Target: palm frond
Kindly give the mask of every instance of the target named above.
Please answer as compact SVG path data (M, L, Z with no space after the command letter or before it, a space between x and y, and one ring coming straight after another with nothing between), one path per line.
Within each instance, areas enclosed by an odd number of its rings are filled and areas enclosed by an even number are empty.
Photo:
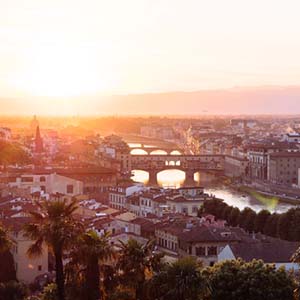
M43 251L43 238L39 238L29 247L27 251L27 255L32 258L37 257L42 255Z

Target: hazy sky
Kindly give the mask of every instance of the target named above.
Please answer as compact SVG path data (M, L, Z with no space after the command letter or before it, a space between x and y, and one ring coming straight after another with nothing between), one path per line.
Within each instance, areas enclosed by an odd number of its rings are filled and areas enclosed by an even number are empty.
M236 86L286 85L300 85L300 0L104 0L0 0L0 97L63 96L93 95L100 93L133 93L224 88Z

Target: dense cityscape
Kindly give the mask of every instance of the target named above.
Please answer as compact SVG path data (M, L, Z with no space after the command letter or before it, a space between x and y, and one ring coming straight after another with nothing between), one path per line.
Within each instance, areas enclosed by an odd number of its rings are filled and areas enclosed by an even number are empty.
M108 0L0 0L0 300L300 300L300 34L300 0Z
M182 117L114 117L84 118L80 117L50 118L34 116L30 117L2 117L0 131L1 195L0 199L1 245L0 291L1 299L124 299L291 299L297 297L300 230L299 198L300 194L300 117L275 117L209 116L196 118Z

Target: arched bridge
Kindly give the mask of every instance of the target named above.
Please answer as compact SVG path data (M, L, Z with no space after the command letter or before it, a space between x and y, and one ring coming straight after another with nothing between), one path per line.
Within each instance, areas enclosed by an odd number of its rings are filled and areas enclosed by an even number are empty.
M186 181L190 182L194 182L194 174L199 171L213 172L213 173L222 175L224 173L225 155L131 155L131 168L133 169L147 171L149 174L149 182L156 182L156 177L159 172L164 170L173 169L178 169L184 171L186 175Z
M131 146L130 151L132 155L136 155L140 153L138 152L144 152L144 155L178 155L183 153L183 151L177 148L173 147L146 147L143 146L139 147L132 147ZM163 153L165 154L161 154L161 152Z

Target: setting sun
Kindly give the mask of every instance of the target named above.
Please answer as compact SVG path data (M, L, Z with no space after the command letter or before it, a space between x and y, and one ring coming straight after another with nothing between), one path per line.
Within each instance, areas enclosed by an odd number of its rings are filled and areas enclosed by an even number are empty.
M60 97L69 97L92 94L108 90L113 87L115 79L108 68L109 58L102 54L85 48L61 44L63 45L45 45L30 48L26 55L26 69L12 80L17 88L25 91L33 96Z

